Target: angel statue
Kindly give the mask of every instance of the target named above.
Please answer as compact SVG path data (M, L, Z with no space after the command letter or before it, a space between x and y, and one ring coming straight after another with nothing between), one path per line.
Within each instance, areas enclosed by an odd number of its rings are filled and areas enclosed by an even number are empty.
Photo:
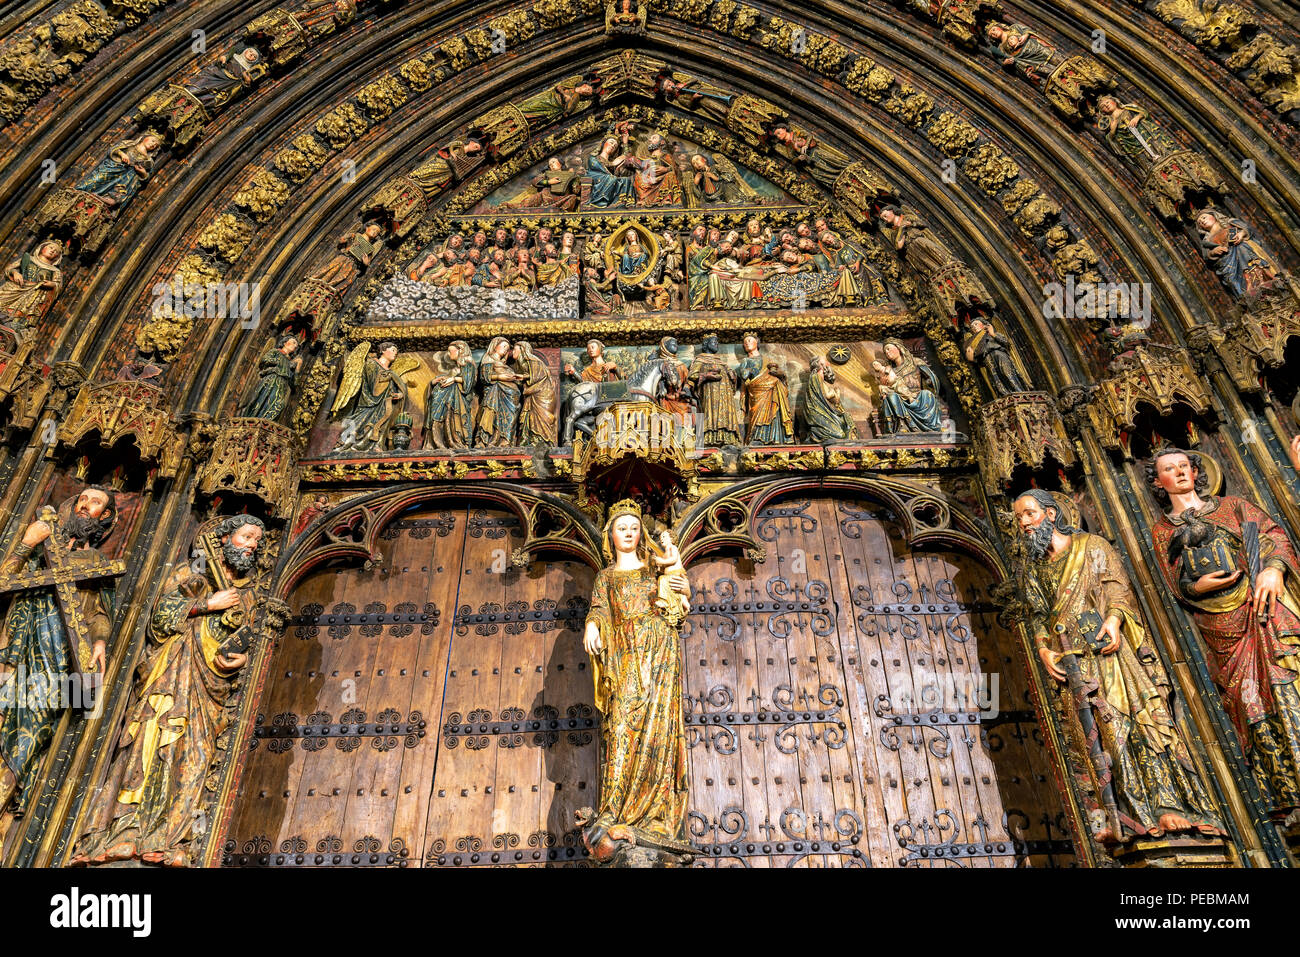
M398 346L390 341L380 342L375 356L371 356L371 344L366 340L354 348L345 359L341 383L330 415L337 416L344 413L342 434L332 453L388 451L388 432L394 418L406 408L409 397L401 376L420 365L415 356L398 357Z
M596 863L614 866L674 866L689 862L692 847L686 842L687 780L685 724L682 706L682 653L678 629L669 619L691 587L671 546L664 572L673 604L666 609L657 603L661 592L638 503L625 499L611 507L601 542L608 565L596 575L585 629L584 647L592 657L596 707L602 712L599 807L581 809L577 814L584 841Z

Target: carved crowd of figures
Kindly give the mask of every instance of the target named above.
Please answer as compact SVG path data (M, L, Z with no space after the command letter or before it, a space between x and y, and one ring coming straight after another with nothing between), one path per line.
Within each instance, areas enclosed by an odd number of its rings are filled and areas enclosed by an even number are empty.
M511 230L503 226L490 233L481 229L469 235L454 233L409 269L408 278L438 287L476 286L484 288L532 292L543 286L553 286L578 275L579 257L574 232L565 231L557 235L551 227L543 226L534 231L521 227Z
M457 339L427 361L415 354L400 355L394 342L361 343L345 359L331 412L342 428L331 455L382 454L409 449L414 415L423 409L421 448L445 450L546 448L569 445L576 433L591 434L599 411L618 401L650 401L672 414L697 416L701 447L821 444L867 439L844 405L836 369L826 356L813 356L803 377L805 384L797 409L785 360L766 352L758 334L746 333L736 360L722 354L718 335L705 336L689 363L680 358L678 340L670 336L626 367L609 358L601 340L588 341L583 363L565 362L558 375L528 341L495 336L477 360L470 343ZM866 387L879 394L876 434L944 434L951 425L940 402L938 376L902 341L892 337L881 344ZM260 380L241 410L244 415L266 418L282 409L295 374L293 336L285 336L263 354ZM562 408L560 382L568 383ZM1010 365L999 374L1016 376Z

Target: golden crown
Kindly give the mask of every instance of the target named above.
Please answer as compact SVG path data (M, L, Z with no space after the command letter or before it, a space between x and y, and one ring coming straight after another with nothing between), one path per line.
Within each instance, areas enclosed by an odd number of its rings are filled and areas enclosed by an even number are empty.
M635 500L629 499L624 499L615 503L610 509L608 515L608 520L611 522L616 518L622 515L632 515L641 520L643 516L641 507Z

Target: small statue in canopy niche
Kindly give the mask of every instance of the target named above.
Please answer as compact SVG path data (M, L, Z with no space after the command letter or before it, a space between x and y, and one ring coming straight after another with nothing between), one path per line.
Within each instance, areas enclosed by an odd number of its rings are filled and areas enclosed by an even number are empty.
M309 278L327 284L338 294L345 293L357 277L370 263L374 255L383 248L382 229L378 223L369 223L360 229L347 234L338 242L339 251L322 268L311 274Z
M1205 647L1207 663L1256 780L1276 821L1294 826L1300 816L1300 652L1300 562L1285 530L1255 503L1233 496L1210 495L1206 462L1199 453L1167 447L1154 453L1147 473L1158 502L1167 510L1152 529L1152 545L1164 580L1183 604L1192 610Z
M239 46L233 51L201 69L193 78L183 82L182 86L198 100L211 117L254 85L266 71L261 52L256 46Z
M985 35L987 41L986 52L1002 61L1004 66L1011 66L1039 88L1044 87L1053 70L1059 65L1056 47L1024 23L1009 23L995 21L986 26Z
M1153 645L1120 558L1108 541L1076 528L1052 493L1034 488L1016 498L1013 507L1027 557L1020 582L1031 612L1028 626L1044 669L1060 685L1067 736L1080 761L1075 773L1092 812L1094 837L1104 845L1115 846L1139 836L1158 837L1171 832L1197 831L1206 836L1223 835L1223 824L1188 750L1169 705L1172 684Z
M709 447L738 446L742 443L741 415L736 401L737 375L727 359L721 355L718 335L711 334L706 336L697 350L688 372L688 382L696 398L701 418L700 431L700 444Z
M808 441L821 444L850 440L858 437L856 426L843 407L839 392L835 387L836 374L824 356L814 356L811 362L804 398L804 418L808 433Z
M268 346L259 361L257 383L252 392L239 411L240 417L257 418L275 421L287 406L294 382L302 364L302 357L296 354L300 348L296 335L286 334Z
M882 234L893 243L905 262L913 269L928 287L935 304L943 316L956 320L964 312L992 308L993 299L972 272L938 238L916 210L887 204L879 213Z
M398 364L398 347L395 343L386 341L379 344L375 355L370 355L371 345L367 340L355 347L345 360L340 386L331 413L336 416L343 414L343 431L332 454L385 451L390 448L389 431L396 416L404 411L408 400L407 391L401 377L412 363Z
M967 360L980 367L993 394L1000 397L1029 390L1012 357L1009 340L996 332L990 324L981 319L975 318L970 321L963 344L963 352Z
M929 366L916 358L901 340L890 338L883 343L881 357L873 361L872 367L876 375L881 399L880 406L883 431L887 434L906 432L939 432L943 430L943 421L938 400L938 379Z
M8 328L20 345L29 336L33 328L46 313L62 289L63 278L60 266L63 256L63 244L54 240L43 240L6 266L0 288L0 328Z
M655 571L639 504L625 499L611 507L601 540L607 565L596 575L584 632L583 646L592 658L596 708L602 713L601 732L599 808L581 808L576 816L585 842L596 864L631 866L672 866L688 863L692 852L685 830L688 794L685 725L682 703L682 652L679 632L667 616L690 594L689 581L677 562L663 567L675 606L670 598L661 599L660 577Z
M1223 283L1234 295L1246 299L1253 299L1270 290L1284 286L1282 272L1275 258L1260 242L1252 237L1250 226L1245 221L1227 216L1218 209L1210 207L1198 212L1195 220L1202 252Z
M97 195L109 206L122 207L131 201L150 177L163 145L161 137L152 131L113 145L106 156L74 185L76 190Z

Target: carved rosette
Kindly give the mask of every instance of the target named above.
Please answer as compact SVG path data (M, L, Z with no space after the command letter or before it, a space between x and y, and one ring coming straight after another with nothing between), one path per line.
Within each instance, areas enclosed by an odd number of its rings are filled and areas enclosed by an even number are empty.
M213 439L211 452L197 471L197 492L207 495L223 491L257 498L266 503L276 517L287 519L292 514L299 478L294 452L296 443L291 429L268 420L252 418L232 418L222 426Z
M1207 413L1211 408L1210 397L1184 350L1145 344L1111 364L1111 376L1100 381L1088 407L1089 418L1103 446L1113 449L1125 448L1123 433L1134 428L1140 405L1148 405L1162 414L1172 413L1175 404L1182 403L1196 413Z
M976 426L976 436L987 489L996 494L1011 482L1016 468L1021 465L1037 471L1052 457L1062 466L1069 467L1077 460L1074 449L1052 395L1040 392L1028 392L1008 395L987 403L980 411Z
M100 447L109 448L124 438L132 438L143 464L155 466L159 477L170 478L176 475L185 445L184 437L179 432L168 408L165 394L161 388L144 382L112 381L87 383L80 389L57 433L57 444L73 447L91 433L98 433ZM52 443L47 454L52 456L56 445Z
M64 232L78 241L82 249L88 252L96 252L107 237L112 225L113 208L99 196L69 187L59 187L45 200L36 216L36 229L53 233Z

